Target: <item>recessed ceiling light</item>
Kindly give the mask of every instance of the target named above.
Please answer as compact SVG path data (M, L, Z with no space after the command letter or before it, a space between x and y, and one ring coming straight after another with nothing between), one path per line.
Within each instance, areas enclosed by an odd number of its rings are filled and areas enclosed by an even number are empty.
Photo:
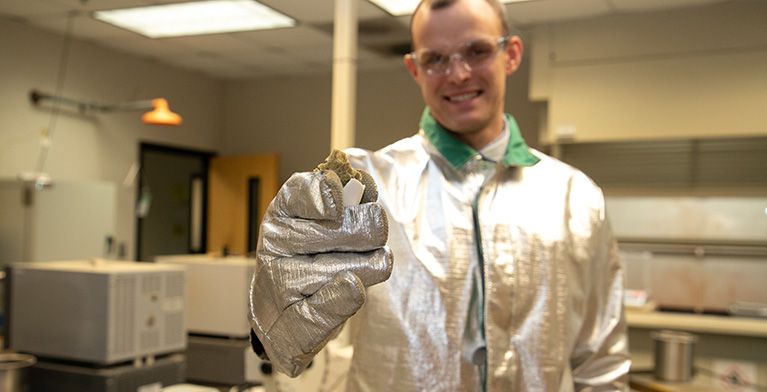
M92 14L94 18L138 33L151 38L160 38L269 29L296 26L295 20L253 0L209 0L192 2L167 4L143 7L97 11Z
M368 0L377 5L393 16L405 16L413 13L420 0ZM533 0L501 0L502 3L510 3L531 1Z

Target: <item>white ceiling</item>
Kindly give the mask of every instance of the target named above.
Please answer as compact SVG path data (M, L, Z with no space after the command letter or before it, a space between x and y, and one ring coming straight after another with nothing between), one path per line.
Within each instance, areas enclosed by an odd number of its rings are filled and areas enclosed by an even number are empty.
M329 73L332 69L332 27L335 0L260 0L265 4L298 20L297 27L274 30L221 34L176 38L150 39L96 20L90 17L91 11L164 3L183 2L183 0L0 0L0 16L24 22L34 27L63 34L67 31L68 19L72 17L72 33L75 38L142 57L155 59L173 66L193 70L215 78L230 79L268 77L279 75L307 73ZM530 2L506 4L512 24L518 29L538 24L624 13L643 12L727 2L738 0L538 0ZM358 13L360 24L358 68L362 70L402 67L401 55L409 46L408 17L395 18L366 0L359 0Z

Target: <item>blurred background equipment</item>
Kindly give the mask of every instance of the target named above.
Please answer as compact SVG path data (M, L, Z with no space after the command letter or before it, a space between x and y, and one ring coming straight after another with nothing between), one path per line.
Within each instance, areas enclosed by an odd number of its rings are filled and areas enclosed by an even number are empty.
M187 296L187 320L188 346L186 351L187 367L186 377L190 381L225 385L256 384L263 382L263 370L269 371L269 367L262 367L263 363L252 350L249 340L249 289L255 266L254 260L243 256L215 256L199 254L159 256L155 258L156 262L171 265L183 266L187 272L186 290Z
M216 387L229 391L268 392L286 392L290 391L311 392L343 392L352 352L348 337L349 327L345 328L314 359L310 367L298 377L292 378L273 371L271 365L257 357L250 344L249 303L249 292L256 261L249 257L234 255L189 254L160 256L155 258L155 262L170 265L184 266L187 272L186 289L188 345L185 354L187 367L186 381Z
M98 392L137 390L148 385L170 385L184 381L184 355L179 355L186 347L185 308L185 270L182 266L145 263L108 261L101 259L86 260L29 262L15 263L9 266L6 285L8 302L5 335L8 349L37 356L38 361L31 369L30 392L59 390L64 391Z
M27 179L0 179L0 274L4 274L7 266L16 262L64 260L73 260L97 257L108 259L115 258L118 254L115 236L117 189L113 183L96 181L51 181L48 176L44 186L39 186L41 178L36 177ZM4 311L4 280L0 279L0 316Z
M655 342L654 355L655 367L654 371L655 377L661 380L675 382L687 382L692 379L694 366L694 350L697 337L693 334L681 331L669 330L662 330L658 331L653 331L650 335Z
M26 391L26 386L28 382L30 367L36 363L36 358L31 355L8 352L2 352L0 355L0 391L9 392L22 392Z
M111 258L114 254L113 240L115 225L117 188L113 183L94 181L55 181L40 190L33 182L12 179L0 180L0 236L2 242L0 249L0 265L4 266L12 262L33 261L73 260L92 257Z

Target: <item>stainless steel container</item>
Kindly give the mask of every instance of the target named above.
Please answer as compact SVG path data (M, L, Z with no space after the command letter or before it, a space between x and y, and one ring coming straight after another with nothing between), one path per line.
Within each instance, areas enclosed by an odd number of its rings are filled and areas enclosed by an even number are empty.
M31 355L16 353L0 353L0 391L7 392L25 392L30 389L27 382L29 367L33 366L37 362L35 357Z
M651 331L650 336L655 342L655 348L654 357L655 363L654 374L657 379L665 381L676 382L683 382L690 381L693 375L694 361L694 346L698 339L696 335L685 332L669 330Z

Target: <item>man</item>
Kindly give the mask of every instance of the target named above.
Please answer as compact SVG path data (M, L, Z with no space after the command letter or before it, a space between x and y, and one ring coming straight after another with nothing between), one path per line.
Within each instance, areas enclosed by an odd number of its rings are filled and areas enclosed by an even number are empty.
M512 117L503 114L506 79L518 68L524 47L518 37L510 36L502 6L495 0L425 0L413 15L411 29L414 51L405 57L405 64L421 89L426 106L418 133L374 153L356 149L346 151L353 166L368 172L379 192L379 202L341 208L340 183L333 172L298 173L286 182L264 218L251 299L254 348L269 357L280 371L296 376L358 309L353 337L354 353L346 387L352 391L626 391L629 363L622 300L622 271L605 213L602 192L582 173L526 146Z

